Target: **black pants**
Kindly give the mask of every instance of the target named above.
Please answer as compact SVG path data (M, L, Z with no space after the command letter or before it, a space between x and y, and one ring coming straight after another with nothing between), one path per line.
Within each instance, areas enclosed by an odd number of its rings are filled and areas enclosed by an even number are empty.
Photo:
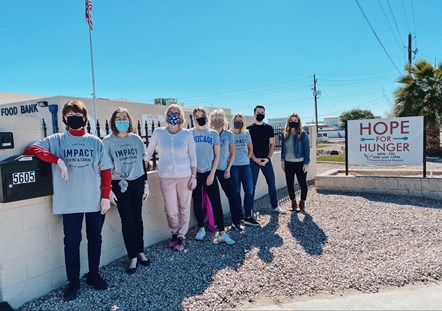
M98 212L85 213L63 214L64 244L65 261L67 277L69 281L75 281L79 280L80 274L80 243L82 239L82 235L81 233L84 214L86 219L86 232L88 243L88 258L89 272L92 274L98 273L101 253L102 236L101 235L102 228L104 221L104 217L99 210Z
M112 180L112 190L117 198L117 208L119 212L121 220L123 237L125 245L129 258L135 258L140 253L144 252L144 242L143 238L144 232L142 216L142 206L143 204L142 199L144 191L144 185L145 183L143 176L132 181L128 181L127 189L123 194L121 191L118 180Z
M228 199L232 222L234 224L240 224L241 218L241 207L239 202L237 202L237 199L235 194L236 192L234 188L234 184L232 178L232 177L225 179L224 176L225 171L219 170L217 170L215 174L225 194Z
M295 199L294 180L295 173L299 184L301 190L301 201L305 201L307 197L308 188L306 179L308 174L303 172L303 162L291 162L285 161L285 172L286 182L290 199L293 200Z
M205 192L208 196L211 203L214 216L215 223L218 231L224 231L224 221L219 189L217 178L215 176L213 183L209 186L206 185L206 181L210 171L203 173L197 173L197 185L192 194L194 208L194 212L199 228L204 227L204 217L202 207L202 188L204 188Z

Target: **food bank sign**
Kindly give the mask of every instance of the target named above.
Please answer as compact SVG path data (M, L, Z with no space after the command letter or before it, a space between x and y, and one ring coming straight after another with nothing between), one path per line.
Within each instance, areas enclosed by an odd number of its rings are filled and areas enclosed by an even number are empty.
M380 119L358 120L349 120L347 123L347 136L348 164L353 165L422 165L423 161L424 137L424 121L423 117L404 117L402 118Z

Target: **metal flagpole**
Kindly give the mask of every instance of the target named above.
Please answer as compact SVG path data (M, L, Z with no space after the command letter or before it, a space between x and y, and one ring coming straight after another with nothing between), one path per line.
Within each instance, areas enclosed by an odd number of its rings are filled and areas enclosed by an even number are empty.
M92 92L93 98L94 114L95 122L98 123L98 115L96 107L96 95L95 84L94 69L93 54L92 35L92 31L94 27L93 24L91 13L92 8L93 8L91 0L85 0L85 14L86 20L88 23L89 29L90 43L91 65L92 73L93 93Z
M95 85L94 68L93 53L92 36L92 32L90 27L89 26L90 44L91 63L92 75L93 93L92 92L93 97L93 101L94 113L95 122L97 122L98 118L98 115L96 107L96 94Z

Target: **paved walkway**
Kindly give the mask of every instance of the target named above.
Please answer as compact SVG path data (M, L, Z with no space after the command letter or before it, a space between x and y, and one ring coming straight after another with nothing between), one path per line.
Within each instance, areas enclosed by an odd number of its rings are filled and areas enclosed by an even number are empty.
M251 304L244 307L248 310L442 310L442 284L430 284L428 285L409 285L402 288L387 288L378 293L367 293L367 294L355 292L345 294L341 296L333 295L318 297L313 297L301 298L288 303L275 304L263 302L255 304Z

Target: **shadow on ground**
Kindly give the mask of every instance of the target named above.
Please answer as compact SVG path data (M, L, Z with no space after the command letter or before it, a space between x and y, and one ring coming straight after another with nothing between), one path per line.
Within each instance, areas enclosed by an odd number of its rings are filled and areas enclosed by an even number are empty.
M293 236L299 243L309 255L316 256L320 256L323 251L323 247L327 241L327 236L323 230L315 223L312 217L309 213L305 212L298 213L294 212L292 214L290 223L288 223L288 227L290 231Z

